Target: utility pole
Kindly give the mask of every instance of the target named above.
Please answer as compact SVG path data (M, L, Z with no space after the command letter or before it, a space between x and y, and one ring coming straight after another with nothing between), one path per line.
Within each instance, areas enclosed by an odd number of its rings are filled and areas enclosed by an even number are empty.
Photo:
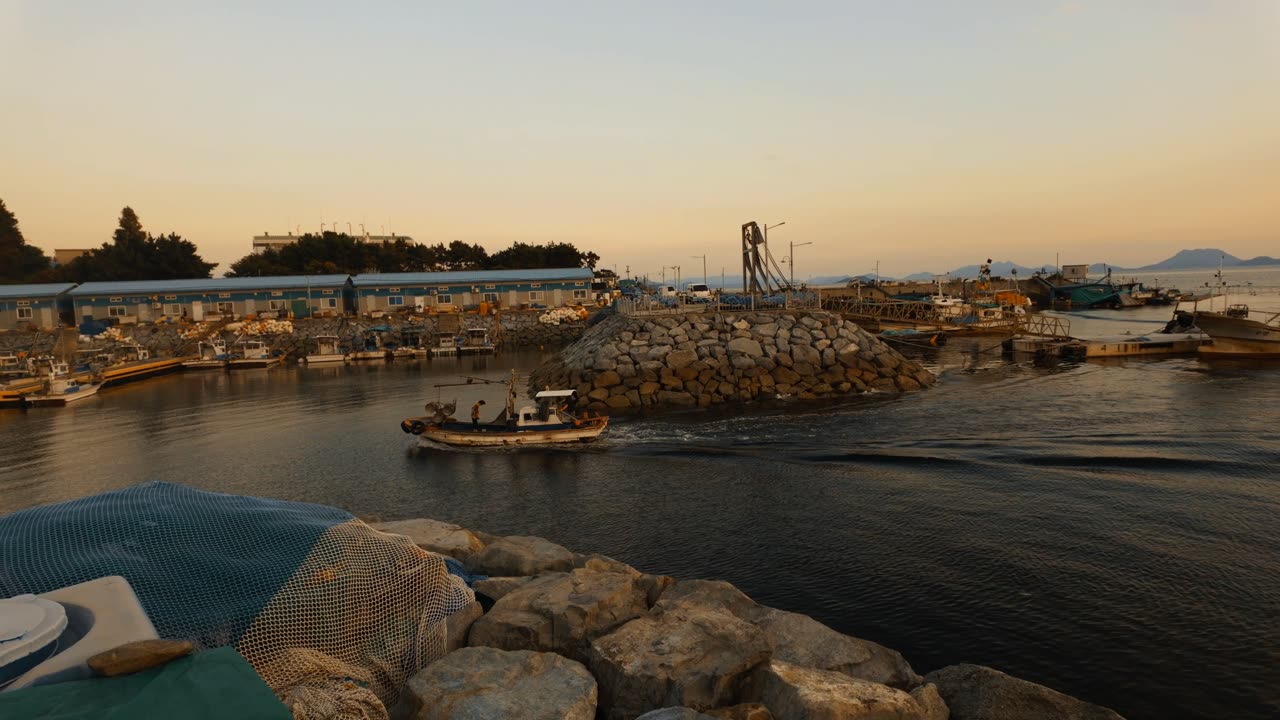
M705 254L701 256L691 256L692 258L697 259L701 258L703 266L703 276L704 280L703 285L707 284L707 275L706 256Z
M795 263L794 252L794 248L813 244L813 242L811 241L798 244L798 245L793 242L789 244L790 279L790 285L792 290L795 290L794 275L794 267Z

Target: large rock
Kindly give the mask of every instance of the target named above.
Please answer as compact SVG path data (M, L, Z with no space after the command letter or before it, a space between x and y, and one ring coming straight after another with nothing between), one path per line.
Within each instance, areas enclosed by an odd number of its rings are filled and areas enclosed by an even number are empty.
M507 536L487 545L480 554L472 556L467 562L468 570L494 576L529 576L548 571L568 571L573 569L573 554L565 548L542 538L527 536Z
M636 720L718 720L713 716L704 714L690 708L680 707L670 707L648 712L636 718Z
M637 574L576 569L572 573L551 575L536 579L505 595L472 627L469 642L472 646L487 646L509 650L530 650L556 652L572 658L585 660L591 641L646 613L649 609L645 589L637 583Z
M796 665L838 672L852 677L907 690L920 684L920 678L899 653L876 643L842 634L805 615L768 608L755 622L774 644L774 658Z
M804 344L797 344L792 346L791 351L791 355L795 364L807 364L815 367L821 365L821 353L810 345Z
M477 601L473 600L461 610L449 616L446 620L445 626L446 630L446 652L452 652L466 646L470 629L476 620L480 619L484 614L481 604Z
M937 686L931 683L926 683L910 691L911 695L922 709L926 720L949 720L950 714L947 706L938 691Z
M775 720L773 715L763 703L743 703L741 704L707 711L707 715L718 720Z
M753 339L744 337L739 337L729 341L727 345L728 352L741 354L754 359L763 356L764 352L759 342Z
M730 583L722 581L692 579L690 580L678 580L663 592L654 607L660 611L673 611L681 609L696 608L724 611L748 622L753 622L769 610L751 599Z
M673 369L678 370L687 366L697 361L698 357L696 350L678 350L669 354L666 359L666 364Z
M520 577L493 577L477 581L471 585L476 594L481 594L495 601L499 600L507 594L534 579L529 576Z
M949 708L951 720L1021 720L1032 718L1039 720L1124 720L1121 716L1109 709L1082 701L1037 684L1015 678L988 667L968 664L946 666L926 676L925 680L936 685L939 692Z
M552 653L539 653L527 651L504 651L491 648L464 648L444 657L413 676L407 683L394 716L408 720L477 720L491 718L526 718L530 720L594 720L597 702L597 685L590 673L581 664Z
M406 536L419 547L429 551L453 557L464 561L484 549L484 543L472 532L458 525L431 519L409 519L389 522L371 523L371 527L385 533L396 534Z
M690 606L658 610L630 622L592 644L590 665L600 684L602 718L606 720L630 719L653 709L676 706L703 710L734 703L747 674L768 659L770 651L767 641L760 630L722 610Z
M777 720L926 720L925 710L908 693L879 684L853 678L840 673L796 666L777 659L757 669L752 675L748 695L766 705Z

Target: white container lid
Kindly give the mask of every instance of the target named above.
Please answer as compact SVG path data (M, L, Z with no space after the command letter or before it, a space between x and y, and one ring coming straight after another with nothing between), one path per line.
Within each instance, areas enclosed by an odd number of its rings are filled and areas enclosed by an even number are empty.
M43 650L56 641L68 624L65 610L59 603L28 594L0 600L0 668L20 661Z

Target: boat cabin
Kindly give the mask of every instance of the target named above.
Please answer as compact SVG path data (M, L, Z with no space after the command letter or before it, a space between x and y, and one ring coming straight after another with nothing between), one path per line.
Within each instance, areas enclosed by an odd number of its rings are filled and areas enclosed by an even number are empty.
M487 330L480 328L473 328L465 330L465 335L459 338L460 351L464 352L492 352L494 348L490 342Z
M571 412L577 400L577 390L547 390L539 392L535 396L536 406L523 406L517 414L516 423L517 427L526 427L565 424L565 418L561 415L561 411Z
M216 339L211 341L200 341L198 344L200 360L221 360L226 359L227 355L226 342L220 339Z
M270 352L266 343L256 340L249 340L237 344L241 349L241 357L246 360L255 359L265 359L270 357Z
M452 354L457 352L458 346L457 337L454 333L448 332L438 332L436 336L435 342L431 350L432 354Z

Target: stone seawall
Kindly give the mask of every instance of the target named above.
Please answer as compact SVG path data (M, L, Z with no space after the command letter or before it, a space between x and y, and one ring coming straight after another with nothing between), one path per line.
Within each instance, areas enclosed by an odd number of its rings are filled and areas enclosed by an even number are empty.
M390 716L406 720L457 720L477 718L700 720L1124 720L1112 711L979 665L952 665L921 676L900 653L877 643L842 634L804 615L759 605L729 583L649 575L607 556L578 554L542 538L522 536L496 537L432 519L372 523L378 530L407 536L422 549L459 559L470 573L489 577L472 581L478 602L449 621L449 653L410 678Z
M617 411L651 406L702 407L728 402L794 397L808 399L877 391L892 392L915 390L935 382L933 374L849 321L826 311L790 311L737 313L694 313L657 317L610 316L587 330L579 341L566 348L531 376L530 392L548 388L576 388L592 409Z
M316 351L315 337L327 335L337 336L345 343L358 336L366 329L384 325L391 328L385 339L399 343L402 330L411 329L422 333L428 344L433 340L440 324L439 316L423 315L393 315L380 318L316 318L288 321L292 327L288 332L272 331L285 323L247 321L243 326L254 329L251 337L268 343L272 352L294 359ZM546 310L507 312L494 316L467 314L455 316L462 329L482 328L488 330L491 338L508 348L561 346L580 338L588 324L580 318L566 319L559 316L569 314ZM229 344L241 337L243 329L235 331L219 330L218 325L210 323L155 323L122 326L80 348L110 349L121 341L136 343L157 357L193 354L200 339L221 338ZM0 333L0 354L42 355L53 352L57 336L52 332L15 331Z

